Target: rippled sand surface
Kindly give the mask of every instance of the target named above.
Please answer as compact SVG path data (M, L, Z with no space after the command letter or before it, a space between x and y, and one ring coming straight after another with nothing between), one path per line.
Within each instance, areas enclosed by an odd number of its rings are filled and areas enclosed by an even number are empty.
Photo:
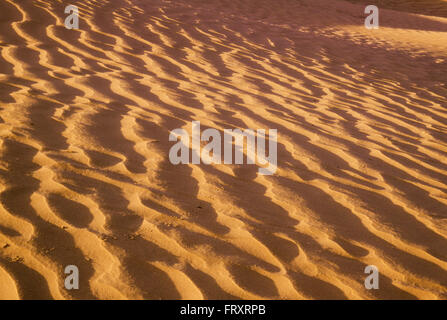
M66 0L2 0L0 10L0 299L48 299L447 299L447 24L445 1L411 1L380 11L380 30L367 30L364 26L364 4L330 0L126 0L70 1L80 9L79 30L64 28ZM273 176L258 175L256 165L173 165L169 160L169 132L176 128L189 128L191 121L200 121L204 128L270 128L278 130L278 170ZM80 290L64 289L64 267L76 264L80 273ZM364 289L365 266L376 265L381 273L379 290Z

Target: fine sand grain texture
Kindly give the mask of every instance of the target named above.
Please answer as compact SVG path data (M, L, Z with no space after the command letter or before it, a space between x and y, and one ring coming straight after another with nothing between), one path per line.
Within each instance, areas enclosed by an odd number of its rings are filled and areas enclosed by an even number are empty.
M0 11L0 299L416 299L447 299L447 1L391 1L380 10L380 30L365 29L364 1L308 0L70 0L1 0ZM259 176L256 165L173 165L169 160L169 132L177 127L190 131L191 121L200 121L203 128L278 129L278 169L274 175ZM76 264L80 273L80 290L66 290L64 268ZM376 265L380 272L379 290L364 289L365 266ZM80 29L65 29L65 5L79 6Z

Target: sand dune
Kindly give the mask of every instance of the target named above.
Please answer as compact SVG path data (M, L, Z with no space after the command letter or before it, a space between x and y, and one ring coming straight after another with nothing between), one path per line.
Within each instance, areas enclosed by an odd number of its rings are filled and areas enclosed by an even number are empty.
M364 29L364 4L326 0L96 0L71 0L80 10L80 28L69 30L64 27L66 1L48 0L0 1L0 136L0 299L447 299L447 14L447 3L439 1L409 1L380 11L380 30ZM278 170L271 176L258 175L255 165L173 165L168 159L170 130L188 127L193 120L199 120L204 128L273 128L278 130ZM80 270L80 290L64 289L64 267L75 264ZM367 290L364 286L365 266L376 265L380 272L380 290Z

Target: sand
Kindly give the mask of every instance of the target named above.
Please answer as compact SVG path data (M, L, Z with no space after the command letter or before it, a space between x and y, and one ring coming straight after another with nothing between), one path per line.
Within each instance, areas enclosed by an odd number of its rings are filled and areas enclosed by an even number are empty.
M79 30L64 28L66 1L46 0L0 1L0 299L447 299L447 1L402 1L388 9L380 9L380 29L370 31L364 27L364 2L324 0L70 0L80 11ZM171 130L190 127L191 121L200 121L203 128L253 128L278 129L278 169L274 175L259 175L254 165L173 165L167 156L173 143L167 139ZM68 290L64 287L65 267L72 264L79 268L79 290ZM366 290L364 268L374 264L380 271L380 289Z

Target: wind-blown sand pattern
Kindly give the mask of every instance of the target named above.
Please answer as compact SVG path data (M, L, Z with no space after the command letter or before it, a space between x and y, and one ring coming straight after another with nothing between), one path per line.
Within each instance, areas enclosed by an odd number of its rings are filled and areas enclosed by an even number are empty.
M436 299L447 299L447 34L446 1L406 1L414 13L380 9L380 30L366 30L364 4L327 0L99 0L95 1L5 0L0 2L0 135L0 299ZM170 130L186 128L196 119L206 128L271 128L278 130L278 171L272 176L261 176L254 165L172 165L168 159ZM80 270L80 290L64 289L64 267L75 264ZM69 3L80 7L80 29L66 30L64 9ZM380 290L364 289L365 266L376 265L380 272Z

